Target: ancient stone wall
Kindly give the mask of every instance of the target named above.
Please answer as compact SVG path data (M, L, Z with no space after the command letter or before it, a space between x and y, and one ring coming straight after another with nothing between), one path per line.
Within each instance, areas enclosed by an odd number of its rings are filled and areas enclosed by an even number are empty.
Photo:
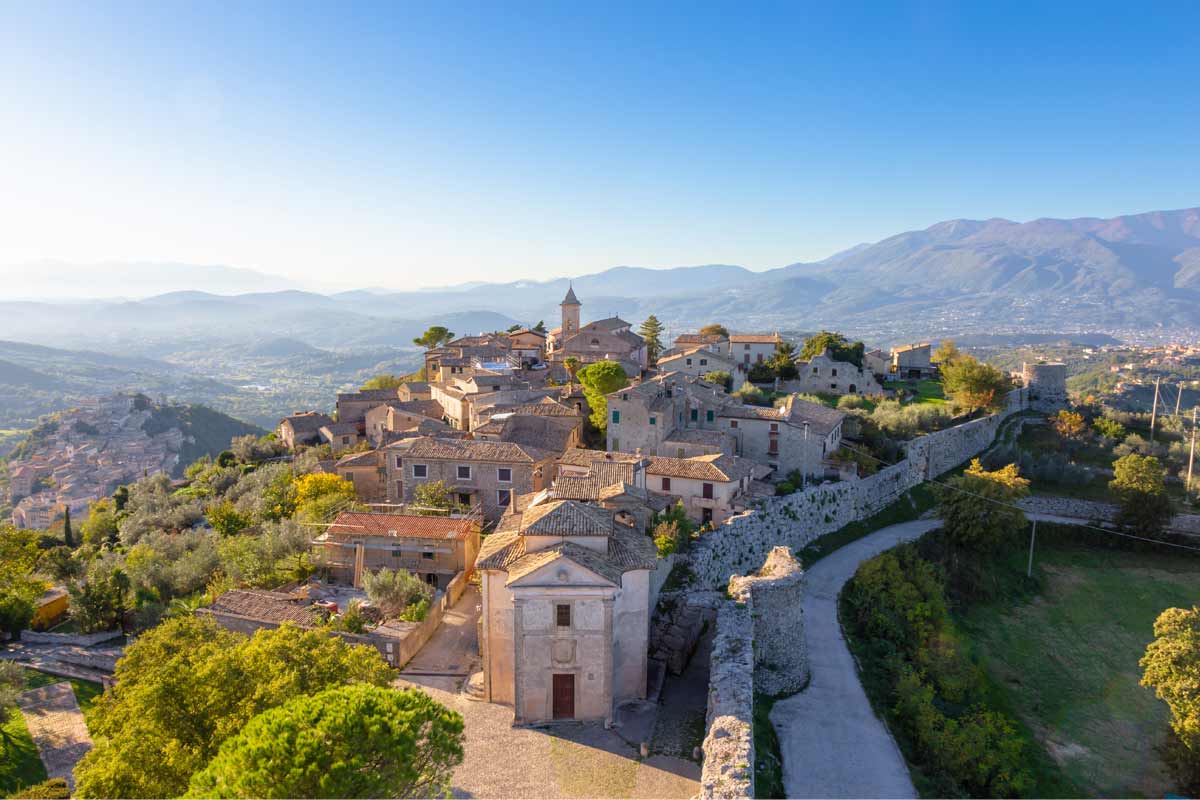
M1002 420L1024 407L1024 392L1016 389L1010 396L1005 411L920 437L908 443L906 459L863 479L822 485L789 495L765 500L760 508L734 517L693 543L689 558L700 585L713 590L723 587L730 576L757 570L773 547L781 544L797 551L821 536L868 517L892 503L904 492L953 468L979 453L992 443Z
M758 572L754 575L730 577L729 592L735 599L747 602L752 610L754 653L754 690L769 695L792 694L800 690L808 683L809 673L802 605L804 574L802 567L788 548L780 546L773 549Z
M754 694L754 650L751 600L747 596L743 601L729 600L723 602L717 613L717 625L711 658L706 726L707 732L702 746L703 756L700 798L751 798L755 797L754 778L753 702Z

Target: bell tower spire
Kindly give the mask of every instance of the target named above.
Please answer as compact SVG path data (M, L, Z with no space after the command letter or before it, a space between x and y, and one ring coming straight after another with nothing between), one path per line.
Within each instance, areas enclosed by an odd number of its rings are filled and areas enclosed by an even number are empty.
M560 304L561 312L561 335L564 340L577 333L580 327L580 314L581 304L573 291L573 285L569 283L568 291L564 299Z

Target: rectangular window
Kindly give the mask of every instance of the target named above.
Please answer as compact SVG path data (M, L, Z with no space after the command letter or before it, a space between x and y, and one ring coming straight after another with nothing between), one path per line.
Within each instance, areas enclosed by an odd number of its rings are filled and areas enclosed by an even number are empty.
M512 482L512 472L511 468L497 468L497 480L500 482Z
M743 345L743 346L746 351L750 350L751 346L749 343L747 343Z
M668 477L661 477L661 489L664 491L671 491L671 479Z
M687 358L686 360L686 364L687 366L691 366L692 364L692 360L691 358Z
M398 455L395 458L395 466L398 470L402 468L402 457Z
M690 411L690 417L691 421L698 421L698 409L692 408Z
M556 604L556 621L557 627L571 627L571 604Z
M700 359L700 366L707 366L708 362L709 361L705 358L701 358L703 359Z
M342 439L342 444L345 445L349 445L350 443L350 437L348 436L343 436Z
M620 423L620 410L612 410L612 423L616 424Z
M714 422L715 416L715 412L712 410L706 410L706 421L710 423Z
M738 421L736 420L730 420L730 429L734 429L738 428Z
M831 373L831 377L836 377L838 373L836 368L832 368Z
M414 464L412 468L414 478L424 478L428 476L427 465L423 464Z
M815 367L812 367L812 374L816 375L820 373L818 367L813 366Z
M777 432L778 430L778 424L776 423L771 423L770 426L770 431L773 432Z
M511 492L507 489L497 490L497 505L502 506L508 506L511 501Z
M424 551L422 554L422 560L434 560L435 556L434 552L428 551Z
M402 555L402 550L398 549L393 549L391 552L392 556L396 558L401 558L403 554Z
M652 425L656 425L656 417L650 415L649 420L649 424Z
M471 480L471 466L459 465L457 467L457 479L462 480Z
M705 499L713 499L714 493L713 484L707 482L702 484L702 497Z

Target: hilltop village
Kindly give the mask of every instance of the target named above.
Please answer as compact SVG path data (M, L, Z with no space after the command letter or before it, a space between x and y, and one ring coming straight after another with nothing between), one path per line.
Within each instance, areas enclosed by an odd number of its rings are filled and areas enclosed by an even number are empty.
M1028 431L1084 437L1088 426L1069 408L1066 364L1035 359L1008 373L959 351L952 342L916 342L880 351L826 330L796 342L776 332L736 332L714 323L665 341L653 316L636 327L617 316L585 322L583 301L568 290L558 324L463 336L432 326L421 339L424 366L413 376L381 375L333 399L333 409L290 413L269 436L248 435L180 470L181 432L148 430L139 401L113 397L60 417L43 438L70 455L70 470L101 470L105 452L125 452L122 474L97 472L94 491L81 500L53 480L64 468L43 449L21 451L12 475L19 521L28 533L29 567L9 593L30 605L22 640L0 651L5 658L116 687L119 699L125 649L164 647L198 670L208 650L178 650L179 641L220 641L225 653L258 646L277 648L271 662L315 658L317 650L368 653L379 680L421 690L462 717L468 735L454 784L475 795L497 794L488 742L569 720L594 747L571 764L603 773L598 754L615 753L632 786L647 780L656 796L751 797L757 781L779 797L787 758L806 760L826 746L781 723L774 745L754 722L767 698L794 697L821 727L849 698L827 703L803 688L823 662L809 661L813 640L837 616L807 617L806 570L819 557L899 519L931 531L929 482L968 468L957 480L1019 481L1004 471L1009 460L1043 484L1071 479L1108 481L1102 470L1016 451ZM206 762L195 754L172 775L149 776L120 755L144 736L138 726L121 724L66 773L86 795L179 795ZM520 769L504 780L508 796L590 795L587 789ZM849 772L837 767L854 794L905 794L905 786L870 784L888 771ZM1098 514L1065 497L1027 498L1031 512ZM1096 416L1097 444L1114 451L1117 420ZM39 497L80 521L30 514ZM549 746L536 736L513 759L521 765ZM76 433L105 437L102 449L74 441ZM178 723L164 717L153 724L172 731Z

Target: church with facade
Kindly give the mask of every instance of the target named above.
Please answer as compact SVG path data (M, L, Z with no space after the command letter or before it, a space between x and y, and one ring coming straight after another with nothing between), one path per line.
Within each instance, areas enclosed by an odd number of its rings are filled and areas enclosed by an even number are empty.
M575 357L581 366L604 360L616 361L624 366L627 376L638 376L647 364L647 348L643 339L631 330L632 325L616 315L580 325L582 304L570 288L561 304L561 325L549 332L547 343L547 359L553 367L561 368L567 357Z

